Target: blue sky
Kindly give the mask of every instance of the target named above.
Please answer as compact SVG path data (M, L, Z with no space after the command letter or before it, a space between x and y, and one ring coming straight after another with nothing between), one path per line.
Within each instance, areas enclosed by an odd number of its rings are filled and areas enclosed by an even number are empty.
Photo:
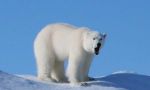
M18 74L31 74L36 75L36 68L34 56L33 51L33 42L37 33L46 25L50 23L63 22L69 23L78 26L85 26L98 31L102 32L106 32L108 35L104 48L102 50L100 55L95 57L90 70L90 76L96 76L107 75L120 70L132 71L143 74L150 75L149 69L150 67L150 7L150 0L1 0L0 3L0 69L9 73Z

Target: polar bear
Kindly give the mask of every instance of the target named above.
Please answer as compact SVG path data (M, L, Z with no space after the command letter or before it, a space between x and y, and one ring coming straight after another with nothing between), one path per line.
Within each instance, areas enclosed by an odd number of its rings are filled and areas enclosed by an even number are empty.
M63 82L68 81L72 84L80 84L80 82L88 81L89 79L88 74L91 62L94 55L94 54L98 55L100 50L102 47L104 43L106 36L106 34L102 34L95 31L91 31L89 28L83 27L79 27L79 28L72 25L67 24L63 23L59 23L55 24L52 24L48 25L39 32L34 42L34 51L37 64L38 75L38 79L46 81L57 82ZM67 72L65 75L64 62L66 60L68 60L68 64L66 72Z

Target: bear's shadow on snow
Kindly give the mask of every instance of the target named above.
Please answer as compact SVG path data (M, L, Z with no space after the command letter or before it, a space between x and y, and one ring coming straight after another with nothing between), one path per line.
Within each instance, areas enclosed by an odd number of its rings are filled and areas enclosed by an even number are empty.
M150 76L141 75L132 73L119 73L117 74L113 74L105 77L99 78L95 78L95 81L92 81L88 83L90 85L88 86L96 85L108 87L124 88L130 90L149 90L150 88Z

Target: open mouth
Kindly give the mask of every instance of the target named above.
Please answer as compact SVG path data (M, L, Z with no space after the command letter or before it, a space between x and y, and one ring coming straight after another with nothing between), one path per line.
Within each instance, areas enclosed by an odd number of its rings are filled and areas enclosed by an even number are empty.
M98 55L99 54L99 50L101 46L101 43L98 43L96 48L95 49L95 54Z

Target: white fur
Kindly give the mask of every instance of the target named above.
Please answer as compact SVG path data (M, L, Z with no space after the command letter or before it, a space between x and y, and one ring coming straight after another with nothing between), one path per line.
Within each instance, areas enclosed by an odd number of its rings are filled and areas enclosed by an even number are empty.
M102 38L102 35L95 31L91 31L87 28L78 28L74 26L67 24L51 24L42 29L40 33L37 36L34 43L34 50L37 63L38 73L38 78L42 80L49 81L53 81L62 82L67 81L66 77L65 76L64 64L64 60L68 59L67 76L68 79L70 83L75 84L79 84L77 83L82 82L88 80L88 73L89 69L94 53L94 49L96 46L98 42L98 39ZM95 36L96 40L92 40Z

